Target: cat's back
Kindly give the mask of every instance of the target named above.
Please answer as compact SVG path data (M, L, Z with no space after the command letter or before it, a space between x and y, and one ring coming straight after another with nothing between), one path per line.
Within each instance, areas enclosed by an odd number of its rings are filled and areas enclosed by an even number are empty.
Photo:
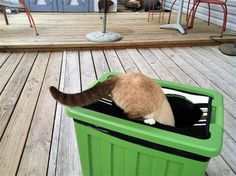
M152 81L151 79L144 75L139 73L127 73L125 74L119 75L118 79L114 88L112 92L112 97L115 102L125 109L125 108L130 107L136 107L140 108L140 110L144 111L143 109L150 111L152 109L156 108L163 99L164 95L162 91L160 86Z
M140 73L136 73L132 72L131 73L127 73L119 75L119 78L117 82L116 88L119 89L123 89L127 88L127 89L142 90L146 91L147 90L152 91L154 89L159 89L160 87L159 85L154 83L151 79L144 75Z

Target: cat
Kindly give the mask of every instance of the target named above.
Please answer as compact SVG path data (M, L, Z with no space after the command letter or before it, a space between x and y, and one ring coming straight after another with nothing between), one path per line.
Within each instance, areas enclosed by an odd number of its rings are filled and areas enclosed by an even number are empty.
M116 105L124 111L128 118L133 119L138 119L141 117L145 119L144 122L152 124L156 122L166 125L175 126L175 122L172 110L168 101L164 93L159 85L146 76L140 73L125 73L117 76L112 77L98 84L91 88L80 93L70 94L66 94L61 92L54 87L51 86L50 89L51 95L62 104L69 106L78 106L83 107L91 104L97 102L100 98L104 98L108 97L112 99Z
M99 13L104 12L101 10L104 10L105 0L99 0L98 4L99 12ZM107 13L112 5L113 7L113 3L114 4L112 0L107 0Z

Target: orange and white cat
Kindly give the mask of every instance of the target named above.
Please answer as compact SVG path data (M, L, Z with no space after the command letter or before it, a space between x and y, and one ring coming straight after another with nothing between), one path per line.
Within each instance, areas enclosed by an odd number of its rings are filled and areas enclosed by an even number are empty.
M160 86L152 81L151 79L144 75L139 73L127 73L112 77L98 84L91 88L80 93L70 94L63 93L58 90L54 87L50 87L50 91L53 97L57 100L62 104L69 106L86 106L96 102L101 98L110 97L114 102L118 106L126 113L128 118L133 119L137 119L143 116L145 123L153 124L156 121L162 124L171 126L175 126L175 122L172 110L168 101Z

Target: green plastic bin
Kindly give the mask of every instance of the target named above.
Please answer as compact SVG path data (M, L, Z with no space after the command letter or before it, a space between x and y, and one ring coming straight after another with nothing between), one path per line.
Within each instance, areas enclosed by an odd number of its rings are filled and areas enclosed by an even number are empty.
M85 108L67 108L67 114L74 119L74 122L83 175L86 176L113 176L111 175L120 176L155 176L201 176L205 174L210 158L219 155L221 151L223 139L223 98L221 94L213 90L201 88L180 84L159 80L153 80L163 87L190 93L207 96L211 98L209 107L210 121L207 127L209 128L209 137L201 139L196 137L186 135L164 129L150 127L150 126L119 118L89 109ZM117 75L119 73L110 72L105 74L91 86L92 86L107 79L111 76Z

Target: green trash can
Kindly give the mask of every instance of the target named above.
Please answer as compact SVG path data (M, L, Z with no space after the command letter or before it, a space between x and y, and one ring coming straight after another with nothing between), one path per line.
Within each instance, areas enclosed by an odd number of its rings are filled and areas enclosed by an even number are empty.
M67 108L67 115L73 118L76 134L83 175L86 176L126 176L179 176L201 176L205 174L210 158L219 155L221 151L223 139L223 98L221 94L213 90L206 89L159 80L153 80L161 85L163 89L180 92L187 95L194 96L203 97L207 99L207 103L199 103L206 105L203 108L207 109L205 120L201 121L197 124L189 128L163 127L158 128L117 117L116 111L106 100L102 100L99 105L91 108ZM119 73L110 72L105 74L91 86L92 86L107 79L111 76L117 75ZM101 108L100 104L105 104L105 108ZM194 135L200 131L201 135ZM113 112L110 114L105 111Z

